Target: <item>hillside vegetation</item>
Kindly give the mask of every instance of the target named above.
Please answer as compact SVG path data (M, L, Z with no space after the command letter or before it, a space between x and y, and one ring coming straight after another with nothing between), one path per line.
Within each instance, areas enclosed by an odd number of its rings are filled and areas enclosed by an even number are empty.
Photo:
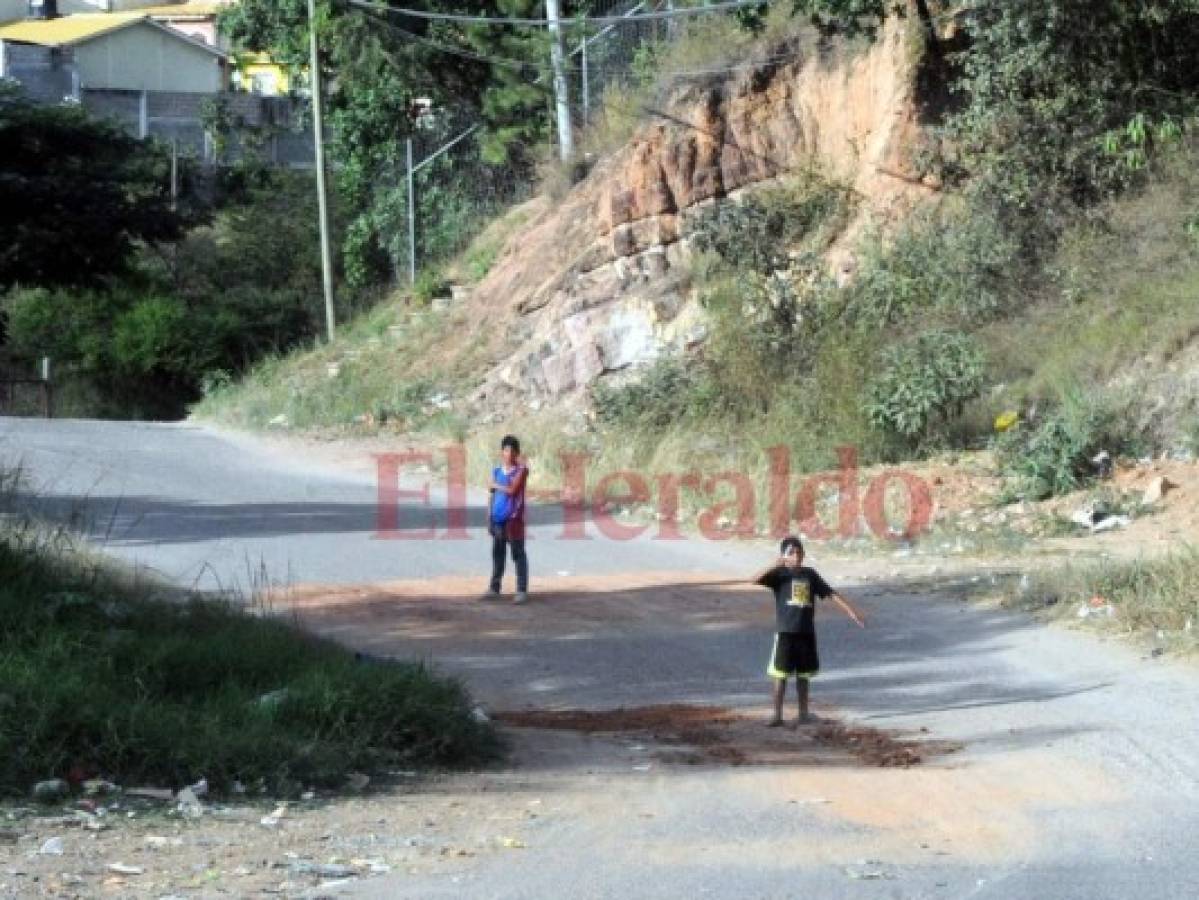
M987 447L1009 479L1008 498L1037 498L1073 489L1090 479L1089 460L1099 449L1135 455L1199 451L1195 338L1199 333L1199 151L1195 137L1199 8L1184 0L1131 7L1116 0L1016 0L967 5L828 2L768 11L764 20L708 22L647 56L640 82L611 94L605 111L640 124L582 136L595 153L572 190L551 179L545 195L502 218L461 257L358 320L334 345L266 362L240 382L211 392L196 413L235 425L467 438L488 444L505 429L525 434L542 471L553 470L560 449L588 449L605 463L663 469L712 466L762 472L766 447L786 444L798 469L833 466L837 446L852 445L867 464ZM886 66L900 120L899 174L846 175L839 145L816 146L808 164L768 171L744 188L679 212L680 243L662 236L675 218L657 215L646 252L666 252L668 277L646 276L648 303L693 304L705 338L610 371L562 394L495 388L522 361L571 310L609 302L576 286L623 261L559 262L540 255L547 234L565 244L589 229L611 245L641 232L594 219L616 185L637 174L630 161L677 140L660 121L661 99L690 111L707 96L752 104L755 85L791 91L779 78L878 79ZM761 62L761 69L690 81L674 75L704 47L719 62L730 28L743 30L742 59L774 59L789 51L811 63ZM450 282L475 289L466 302L433 302ZM557 294L530 295L537 273L553 275ZM775 124L765 119L743 134L767 142Z

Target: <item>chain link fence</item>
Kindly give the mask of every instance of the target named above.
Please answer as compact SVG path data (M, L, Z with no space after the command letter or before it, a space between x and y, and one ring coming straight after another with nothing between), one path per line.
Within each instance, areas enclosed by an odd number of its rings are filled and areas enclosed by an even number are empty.
M174 147L180 155L209 164L228 164L251 156L263 162L289 168L313 168L315 153L307 102L285 97L268 97L237 92L218 94L102 89L82 89L80 99L83 106L91 115L115 122L134 137L158 139ZM222 109L227 123L215 137L206 120L206 109Z
M412 137L410 151L379 186L391 193L391 222L403 222L388 248L398 280L414 283L422 272L464 251L485 225L506 209L532 196L537 186L531 171L488 164L481 155L482 124L472 116L443 111L427 118ZM637 19L640 14L697 4L694 0L595 0L587 10L588 17L628 17L627 21L608 22L594 28L565 27L567 77L575 129L586 127L602 108L606 91L639 78L638 65L642 49L655 42L666 42L684 26L682 19ZM549 72L542 76L549 85Z
M390 185L402 209L405 223L402 246L393 245L390 252L397 265L397 275L413 283L423 267L443 262L464 251L487 223L513 205L529 198L536 188L528 173L511 166L490 164L482 157L482 126L474 115L444 110L421 118L406 146L401 163L391 172Z
M633 17L646 13L672 8L672 3L649 0L596 0L588 15L595 17L625 17L626 21L608 23L590 35L577 32L567 51L571 100L579 126L585 126L602 107L605 92L612 87L626 83L635 76L638 54L647 44L666 39L675 24L669 20L641 20Z
M53 387L50 377L50 363L49 359L39 360L11 356L0 349L0 416L32 416L50 418L54 415Z

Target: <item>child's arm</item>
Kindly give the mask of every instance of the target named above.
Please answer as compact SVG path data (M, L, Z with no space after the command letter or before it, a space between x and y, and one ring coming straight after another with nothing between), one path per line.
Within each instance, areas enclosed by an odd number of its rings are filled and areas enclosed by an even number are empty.
M770 586L767 582L767 577L777 570L781 566L785 564L785 560L781 558L775 560L772 564L754 575L749 582L756 585Z
M842 610L845 614L861 628L865 628L867 617L865 613L853 604L850 600L846 598L838 592L833 592L831 598Z

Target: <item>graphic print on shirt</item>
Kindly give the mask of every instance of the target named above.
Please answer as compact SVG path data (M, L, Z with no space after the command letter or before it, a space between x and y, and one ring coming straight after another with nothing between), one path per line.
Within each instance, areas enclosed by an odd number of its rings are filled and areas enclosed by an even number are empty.
M811 585L806 579L798 578L791 581L791 596L786 605L803 608L812 604Z

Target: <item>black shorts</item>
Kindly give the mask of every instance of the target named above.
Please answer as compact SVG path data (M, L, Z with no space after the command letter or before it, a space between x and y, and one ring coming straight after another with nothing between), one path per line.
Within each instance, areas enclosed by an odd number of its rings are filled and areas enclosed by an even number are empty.
M810 678L817 674L820 667L815 634L787 633L777 633L767 671L768 676L775 679L782 679L792 676Z

